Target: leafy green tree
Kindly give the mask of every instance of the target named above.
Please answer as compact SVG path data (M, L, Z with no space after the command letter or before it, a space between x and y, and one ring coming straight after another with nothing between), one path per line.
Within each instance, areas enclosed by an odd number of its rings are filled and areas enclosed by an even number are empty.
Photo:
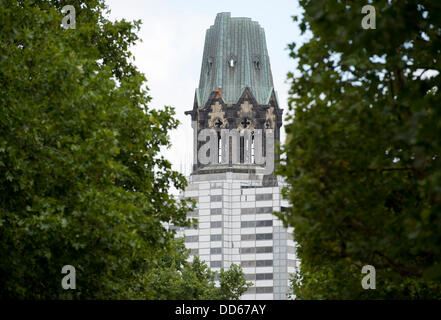
M179 246L165 226L167 222L179 226L188 225L185 213L194 206L187 200L177 200L169 192L171 185L182 191L187 182L182 175L172 170L169 162L159 155L160 149L170 145L167 133L178 126L173 109L166 107L157 111L148 107L149 98L144 76L134 66L128 48L139 39L136 34L141 22L109 21L103 16L106 10L103 0L35 1L0 0L0 299L57 299L61 298L92 299L114 299L123 298L152 299L177 297L171 288L164 294L158 288L164 285L165 279L154 285L152 270L174 270L173 278L185 285L184 278L197 271L197 264L184 264L184 248ZM61 269L65 264L76 267L76 290L64 290L61 286ZM60 13L64 5L73 5L76 10L76 29L62 29L61 24L64 14ZM176 264L185 265L182 275L163 261L170 256L178 255ZM195 292L191 298L204 298L213 287L206 284L209 288L201 293ZM211 277L210 271L200 268L201 277ZM232 283L231 297L236 297L237 291Z
M417 0L390 1L382 0L373 2L376 14L376 29L362 29L361 22L364 16L362 8L368 1L299 0L304 12L299 25L307 40L299 49L290 43L291 55L298 63L299 74L288 73L292 83L286 142L283 148L284 158L279 173L285 177L289 185L283 193L293 206L285 214L279 214L286 224L294 227L295 238L299 245L298 254L301 261L300 273L293 280L294 294L301 299L441 299L441 108L440 93L441 75L441 2ZM376 290L364 290L360 283L364 275L361 271L364 264L376 267Z
M187 261L189 256L180 240L174 243L174 250L171 250L169 255L164 255L154 268L150 268L148 276L143 277L144 281L142 285L143 289L148 287L147 291L157 299L189 300L200 299L216 300L220 299L225 300L236 300L244 293L251 284L246 282L241 268L234 264L227 270L221 269L220 273L214 272L209 269L205 263L195 256L192 262ZM219 286L215 286L215 281L216 277L219 281Z
M254 283L250 282L246 282L243 271L242 271L241 267L234 264L232 264L228 270L221 269L219 276L219 280L220 284L219 288L219 292L217 293L218 299L235 300L239 299L242 294Z

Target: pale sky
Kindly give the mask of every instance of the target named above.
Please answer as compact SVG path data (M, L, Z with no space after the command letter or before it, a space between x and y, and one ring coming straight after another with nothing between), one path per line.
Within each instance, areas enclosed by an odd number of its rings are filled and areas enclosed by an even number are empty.
M190 116L185 116L183 112L192 109L195 91L198 85L202 62L203 49L206 30L213 24L217 13L230 11L232 17L248 17L257 22L264 28L275 88L278 94L280 106L286 114L289 85L286 81L286 73L295 69L294 59L289 58L288 44L295 41L299 47L301 40L300 31L291 17L301 12L296 1L281 0L265 1L232 0L212 1L188 0L184 1L172 0L106 0L111 11L110 19L142 20L142 26L138 35L142 41L132 48L136 65L146 76L152 99L150 106L154 108L161 108L166 105L174 107L178 118L181 123L178 129L170 134L172 147L162 153L172 164L174 169L188 175L191 169L193 141ZM285 135L282 127L282 140Z

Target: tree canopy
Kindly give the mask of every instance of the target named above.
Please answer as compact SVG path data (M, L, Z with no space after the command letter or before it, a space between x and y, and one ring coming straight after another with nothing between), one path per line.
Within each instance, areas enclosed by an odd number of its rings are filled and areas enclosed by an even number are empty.
M286 128L287 138L283 148L284 156L279 173L285 177L289 185L283 193L293 206L279 217L287 224L294 227L295 239L299 245L300 272L293 281L294 293L299 299L404 299L441 298L441 105L439 88L441 83L441 1L387 0L373 1L376 17L376 29L362 29L361 22L366 15L362 13L362 8L368 1L299 0L304 12L302 18L294 17L308 40L299 48L290 43L290 55L298 62L298 72L289 73L288 77L292 83L289 102L291 110ZM364 290L360 283L364 275L361 271L364 264L376 267L376 290Z
M142 287L149 288L148 292L155 299L191 300L195 299L214 300L236 300L243 294L252 283L246 282L242 269L233 263L227 271L222 268L220 272L214 272L209 269L204 261L195 256L192 262L188 262L188 254L181 242L176 242L169 255L164 255L157 265L153 268L149 269L147 276L143 277ZM219 280L219 286L215 285L215 280Z
M178 126L172 107L153 109L147 106L150 100L145 76L134 66L129 49L138 39L137 32L141 22L110 21L105 18L106 7L102 0L78 1L30 1L0 0L0 279L0 299L57 299L62 298L103 299L134 298L139 299L208 298L237 298L246 288L242 271L235 266L220 275L221 288L214 288L213 274L202 262L188 263L185 248L165 226L168 222L180 227L188 225L186 213L194 207L187 199L178 200L169 192L172 185L181 191L186 185L185 177L171 169L170 163L160 155L160 148L169 146L168 132ZM76 267L76 290L64 290L61 286L61 269L65 264ZM73 5L76 10L76 29L61 28L63 5Z

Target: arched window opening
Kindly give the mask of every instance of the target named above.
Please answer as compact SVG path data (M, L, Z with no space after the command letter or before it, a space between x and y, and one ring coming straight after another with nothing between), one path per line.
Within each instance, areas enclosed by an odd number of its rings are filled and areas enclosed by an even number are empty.
M220 131L218 133L218 162L219 164L222 163L222 141Z
M251 163L255 164L255 144L254 135L254 131L252 131L251 134Z
M230 55L227 60L227 62L230 68L234 68L235 67L237 63L237 59L234 55Z
M261 66L261 60L259 56L255 55L254 57L253 55L253 63L255 70L260 70Z
M214 60L214 58L213 57L209 57L207 61L207 75L209 75L213 66Z

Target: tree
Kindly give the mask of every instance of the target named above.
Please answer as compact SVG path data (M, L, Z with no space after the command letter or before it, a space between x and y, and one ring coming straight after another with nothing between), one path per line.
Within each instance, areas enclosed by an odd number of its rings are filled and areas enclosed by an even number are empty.
M297 50L294 43L290 44L291 55L298 63L299 75L287 74L292 81L286 143L283 148L284 158L279 173L285 177L289 185L283 192L293 206L287 212L278 216L287 224L294 227L295 238L299 245L298 254L301 261L300 272L293 281L294 292L299 299L406 299L441 298L441 164L440 160L441 146L440 72L441 68L441 3L434 1L375 1L376 29L363 29L361 25L363 3L342 1L300 0L304 13L300 23L301 31L310 39ZM364 275L361 271L364 264L376 267L376 290L364 290L360 283Z
M152 294L157 299L190 300L198 299L219 300L236 300L244 293L251 284L245 281L242 269L233 263L228 270L221 269L220 273L214 272L209 269L205 263L195 256L192 262L187 261L189 256L181 241L177 241L174 245L174 250L171 250L169 255L164 255L155 267L150 269L148 275L144 278L141 288L148 288L146 291ZM219 281L219 286L215 285L216 277Z
M26 1L0 0L0 288L0 299L54 299L65 298L98 299L133 298L142 299L171 298L171 293L159 295L156 288L141 286L150 281L151 272L161 267L166 271L172 267L163 264L164 258L175 253L185 259L183 246L178 246L173 234L163 225L187 226L186 212L194 207L189 200L176 200L169 192L171 185L182 191L186 184L185 177L171 169L170 163L159 154L160 148L170 146L168 132L179 125L170 106L157 110L148 107L149 98L144 75L135 68L128 49L136 40L140 22L108 21L103 14L106 9L103 0L79 1ZM61 286L63 265L73 265L76 270L76 290L64 290ZM73 5L76 10L76 29L61 28L63 5ZM204 297L196 294L192 298Z

